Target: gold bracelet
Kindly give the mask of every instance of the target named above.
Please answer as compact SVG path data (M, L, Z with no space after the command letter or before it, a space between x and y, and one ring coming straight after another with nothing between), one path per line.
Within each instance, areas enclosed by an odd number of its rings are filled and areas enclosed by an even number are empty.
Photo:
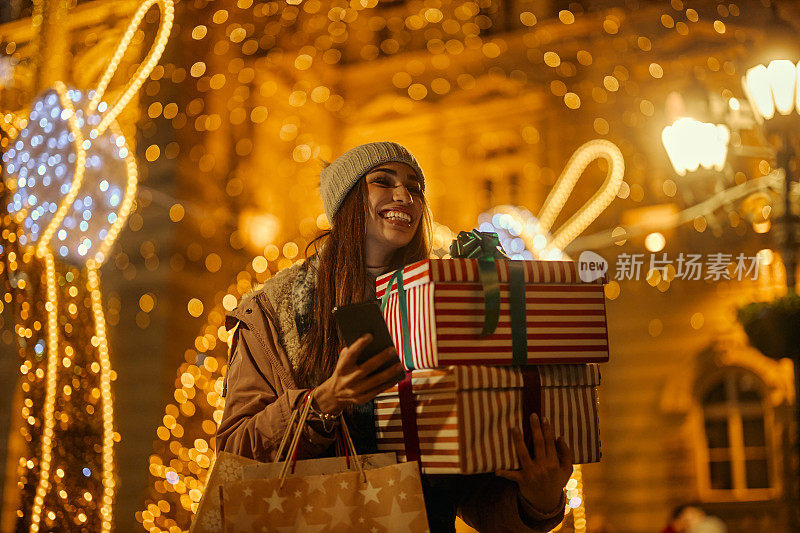
M336 415L328 413L325 413L315 407L312 399L310 404L310 408L311 412L321 420L324 432L329 432L333 430L335 423L338 419L341 413ZM332 422L330 429L328 426L328 422Z

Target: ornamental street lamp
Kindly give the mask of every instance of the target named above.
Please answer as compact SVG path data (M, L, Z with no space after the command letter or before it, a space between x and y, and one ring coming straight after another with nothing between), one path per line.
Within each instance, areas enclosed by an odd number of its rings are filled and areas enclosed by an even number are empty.
M785 59L772 60L768 65L758 65L748 70L741 81L757 121L763 125L768 135L778 137L777 164L784 174L783 201L783 213L775 222L775 232L785 265L788 294L784 301L771 306L773 315L770 320L782 324L774 331L775 341L784 340L782 353L773 355L792 358L794 365L795 393L795 445L796 461L794 469L795 485L794 497L800 502L800 346L797 341L798 318L796 284L797 253L800 242L800 218L794 213L791 199L793 163L796 155L794 144L796 140L794 129L800 126L800 122L794 113L800 113L800 65ZM796 526L800 526L800 512L795 504L793 512ZM747 331L752 343L754 337Z
M792 179L791 172L791 165L795 157L793 131L800 123L794 115L795 110L800 114L800 93L797 89L800 73L797 65L788 60L772 60L768 66L758 65L748 70L742 80L743 87L758 122L764 124L767 131L778 136L780 140L777 156L778 167L783 169L785 177L783 201L784 212L780 219L776 220L776 233L786 269L787 288L791 291L796 291L796 274L800 227L798 216L793 213L791 198Z
M688 172L694 172L701 166L706 169L722 170L726 160L730 138L730 131L727 126L701 122L692 118L683 117L676 120L672 125L665 128L662 133L662 141L672 164L678 175L683 176Z

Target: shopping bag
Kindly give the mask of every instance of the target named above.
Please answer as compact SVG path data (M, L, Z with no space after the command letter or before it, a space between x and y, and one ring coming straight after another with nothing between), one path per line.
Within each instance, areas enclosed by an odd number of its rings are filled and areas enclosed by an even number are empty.
M414 531L425 532L429 531L418 466L416 462L396 464L392 453L358 456L344 420L340 417L342 439L346 452L345 457L295 461L299 438L308 416L311 399L309 394L300 410L294 412L277 456L281 459L283 449L288 446L285 461L265 465L246 466L242 470L243 480L222 484L222 514L225 533L260 531L270 532L307 531L346 531L354 533Z
M247 465L264 464L257 461L226 452L221 451L216 454L215 460L207 479L202 496L190 528L189 533L218 533L222 531L223 527L221 515L220 488L221 484L237 481L242 478L242 468Z

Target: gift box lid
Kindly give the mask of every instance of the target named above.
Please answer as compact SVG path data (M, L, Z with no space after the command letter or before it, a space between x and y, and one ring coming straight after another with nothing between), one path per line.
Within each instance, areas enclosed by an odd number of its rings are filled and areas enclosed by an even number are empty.
M480 283L480 277L477 259L459 259L426 259L408 265L403 268L403 284L405 289L431 282L442 283ZM514 261L523 264L526 284L535 283L551 283L574 284L583 283L603 285L606 281L605 276L590 282L583 282L579 275L576 262L570 261L527 261ZM509 282L509 260L495 260L500 284ZM384 296L388 283L394 272L378 276L376 283L376 293L378 300Z
M459 391L489 389L505 389L522 388L524 383L523 371L518 368L490 366L451 366L444 368L421 369L412 371L412 389L415 394L455 393ZM527 371L538 371L541 387L558 387L597 386L600 382L599 366L595 364L578 364L576 365L542 365L526 367ZM397 396L399 387L395 386L378 395L378 399Z

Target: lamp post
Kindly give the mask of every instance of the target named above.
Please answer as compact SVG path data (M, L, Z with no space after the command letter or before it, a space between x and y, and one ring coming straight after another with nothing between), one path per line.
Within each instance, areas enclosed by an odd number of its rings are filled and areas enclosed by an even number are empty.
M786 269L787 288L794 292L796 285L797 252L800 241L798 234L800 227L798 216L793 213L791 204L792 170L791 165L796 155L794 147L792 131L800 125L794 114L795 110L800 114L800 92L797 88L800 74L798 66L788 60L773 60L768 66L759 65L748 70L742 80L743 87L758 122L765 125L767 131L778 136L780 140L777 156L778 167L784 170L785 179L783 201L784 213L776 222L777 238Z
M777 153L777 164L784 172L783 215L775 221L776 235L785 266L787 287L790 295L796 292L796 275L798 246L800 242L800 217L793 213L791 198L793 164L796 155L794 144L793 130L800 125L800 120L793 114L800 113L800 64L784 59L772 60L768 65L758 65L748 70L742 80L743 87L757 121L763 125L768 134L777 136L780 142ZM795 526L800 526L800 432L800 347L794 346L784 355L792 358L794 365L795 397L795 445L796 461L794 471L796 505L792 509Z

